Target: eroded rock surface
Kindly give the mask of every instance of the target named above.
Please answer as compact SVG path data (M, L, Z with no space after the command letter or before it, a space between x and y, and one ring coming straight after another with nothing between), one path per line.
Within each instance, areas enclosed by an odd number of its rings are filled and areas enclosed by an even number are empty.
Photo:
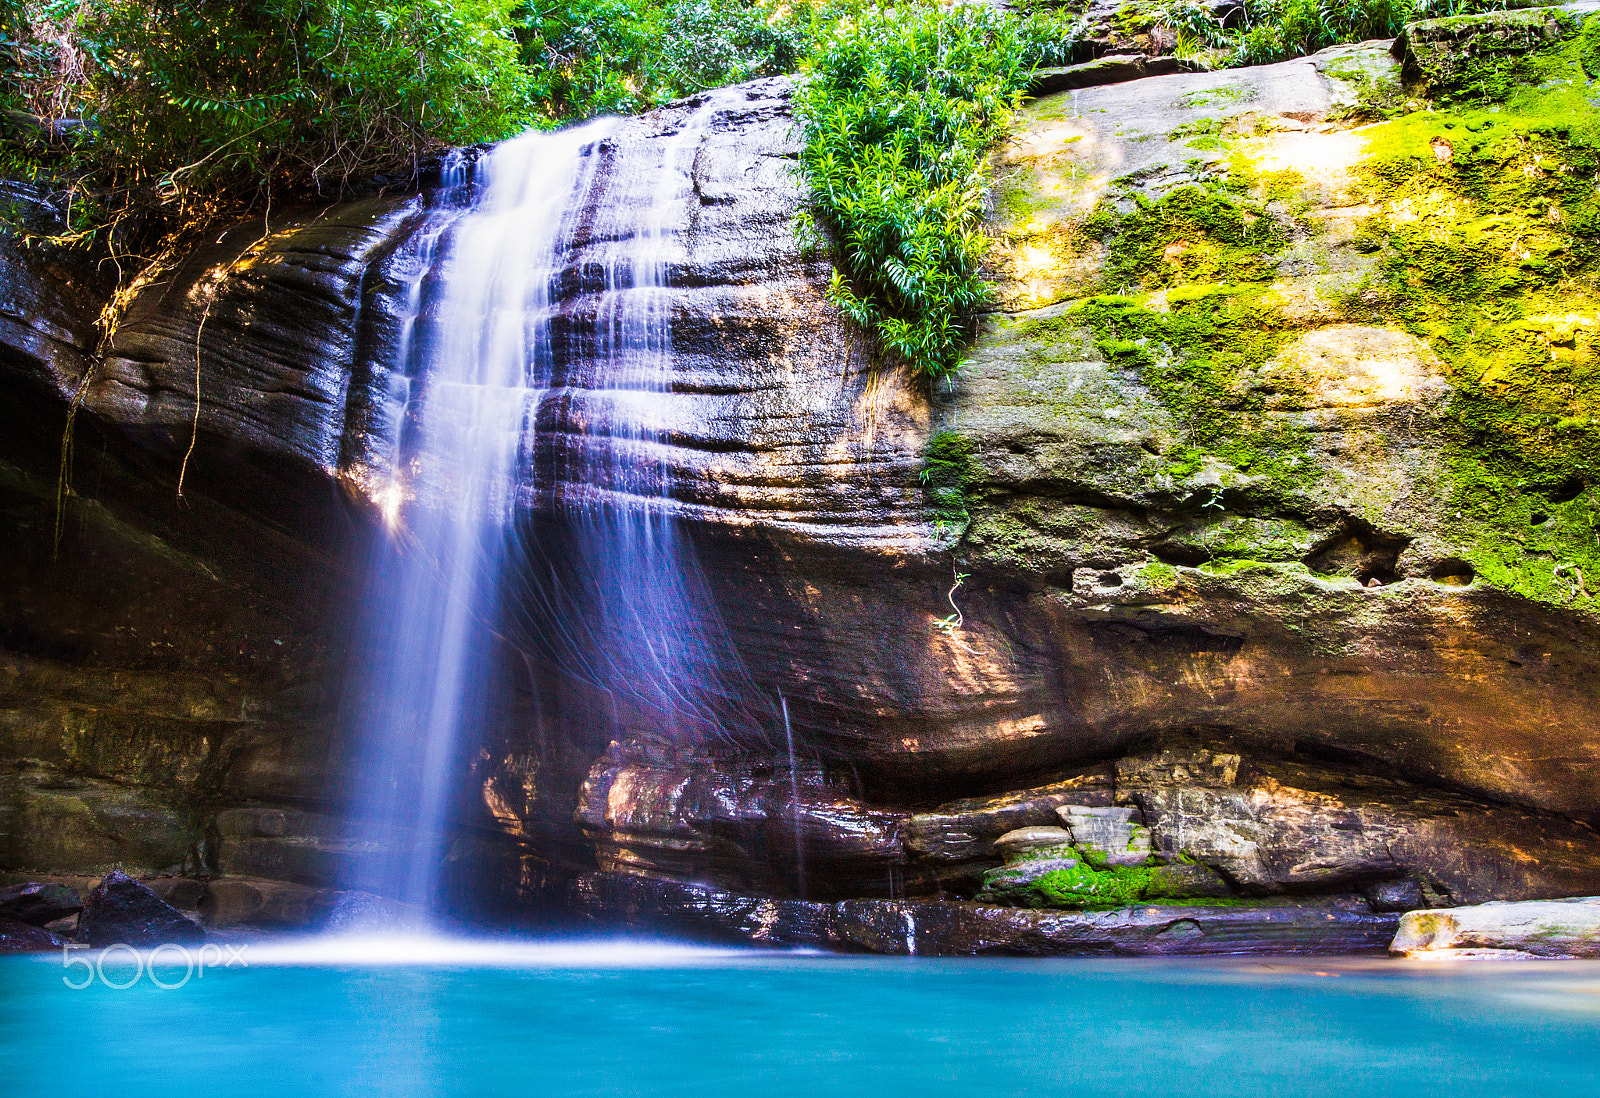
M0 954L55 951L62 948L66 944L63 938L43 928L16 920L0 917Z
M1373 914L1363 900L1343 898L1242 907L1150 904L1102 912L1041 911L966 902L851 900L830 904L742 895L686 884L602 872L580 878L574 889L574 907L600 925L645 928L665 925L699 935L774 944L801 944L859 952L907 955L1206 955L1252 953L1338 954L1380 950L1391 940L1399 916Z
M83 908L82 899L74 888L62 884L29 882L0 888L0 917L41 927L47 924L74 914Z
M1460 412L1481 382L1532 391L1534 374L1467 377L1457 351L1399 316L1384 282L1402 230L1399 198L1372 186L1365 166L1386 148L1443 174L1487 137L1386 130L1372 120L1405 108L1400 66L1383 42L1256 69L1152 77L1035 99L1001 161L994 222L999 296L954 390L932 393L872 365L870 349L825 302L826 255L791 232L799 191L787 81L758 81L623 122L594 147L598 197L558 279L571 361L532 414L519 522L530 575L572 554L564 492L583 492L560 459L616 445L600 424L626 401L601 385L580 351L608 249L634 232L649 179L630 169L689 131L698 143L689 198L666 218L674 357L659 453L712 621L727 634L726 700L750 719L720 740L674 738L674 722L599 690L541 646L559 624L518 603L502 654L513 685L462 778L452 856L515 908L598 866L579 905L718 927L758 940L957 952L1305 946L1321 903L1284 897L1352 895L1323 943L1367 944L1405 906L1586 894L1599 890L1600 572L1574 562L1599 506L1588 465L1542 479L1486 481L1462 457ZM269 228L242 225L141 294L108 347L91 324L108 287L39 255L4 254L0 371L22 400L5 414L0 506L23 551L6 557L0 658L0 870L200 870L249 879L213 895L218 921L295 922L311 894L249 883L269 879L326 892L376 848L338 815L348 756L337 717L347 606L395 450L396 394L410 383L396 350L414 288L429 277L425 234L447 230L452 211L425 194L280 215ZM993 842L1018 828L1066 826L1110 808L1151 834L1153 856L1257 907L1114 915L965 904L1003 859ZM1592 353L1588 299L1518 329L1560 370ZM57 557L54 485L65 405L87 378L71 501ZM1212 326L1183 346L1173 333L1199 316ZM1536 436L1579 429L1553 411ZM938 500L922 473L957 473ZM175 486L199 411L181 505ZM1504 514L1481 519L1486 490Z
M1481 956L1528 957L1600 957L1600 898L1590 896L1549 901L1491 902L1469 907L1409 912L1402 918L1390 948L1394 953L1415 957Z
M79 939L92 947L100 948L120 944L141 948L157 946L168 942L186 944L202 942L206 936L201 927L157 896L149 887L118 870L114 870L103 878L86 899L78 927Z

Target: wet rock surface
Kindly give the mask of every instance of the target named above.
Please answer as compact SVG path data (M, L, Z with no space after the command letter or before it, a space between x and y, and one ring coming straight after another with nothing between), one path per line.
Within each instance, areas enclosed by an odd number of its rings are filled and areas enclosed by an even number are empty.
M12 919L0 917L0 955L11 953L43 952L62 949L66 944L66 940L58 935L38 926Z
M1041 96L1090 87L1123 82L1147 77L1201 71L1199 64L1175 57L1149 57L1142 54L1110 54L1092 61L1069 66L1039 69L1029 83L1029 94Z
M204 942L205 934L201 927L159 897L146 885L119 871L112 871L89 893L83 908L78 929L79 939L95 949L120 943L140 948L169 943L188 944Z
M727 691L769 725L728 744L681 743L660 713L629 710L550 656L538 608L509 607L505 657L514 684L459 789L459 860L511 907L563 894L572 873L600 867L581 905L695 914L758 940L891 944L907 912L931 950L1163 949L1180 939L1271 942L1230 907L1109 927L1106 914L970 905L1007 832L1117 816L1150 833L1150 856L1238 899L1362 893L1367 911L1331 918L1353 942L1402 908L1599 891L1600 627L1584 599L1533 598L1477 573L1451 535L1440 424L1452 393L1439 359L1416 336L1337 311L1375 270L1343 182L1365 146L1350 113L1400 72L1381 43L1255 69L1151 77L1036 99L1001 159L995 218L1000 295L954 391L931 393L872 364L870 350L825 302L826 256L791 232L799 192L787 81L759 81L626 121L594 150L606 214L578 236L560 283L571 333L593 321L595 274L644 198L634 164L699 121L692 196L667 218L674 370L660 407L671 498L715 618L741 661ZM397 428L388 396L409 381L394 356L411 288L427 275L422 235L450 217L423 197L402 195L239 227L140 294L115 340L101 347L91 321L109 287L54 260L7 251L0 258L0 378L20 399L0 412L0 517L24 547L0 564L0 871L215 873L209 909L219 925L299 925L371 842L336 819L350 762L335 719L349 606ZM1185 426L1129 366L1110 360L1068 312L1095 287L1104 253L1064 244L1086 196L1112 188L1146 202L1216 177L1239 147L1268 171L1306 169L1307 229L1264 274L1304 332L1233 391L1268 423L1299 433L1316 477L1275 496L1250 472L1183 457ZM520 512L531 575L577 543L563 527L564 456L616 443L595 428L625 396L597 388L577 351L567 379L540 398ZM926 442L940 431L971 443L963 522L935 526L921 480ZM58 558L54 490L66 402L87 377L77 461ZM1171 48L1115 29L1110 6L1092 5L1089 55ZM1267 921L1295 944L1320 901L1293 899ZM705 882L722 901L628 899L641 880L662 891ZM181 505L174 484L199 403L199 431ZM1588 506L1592 484L1544 508Z
M599 868L725 882L732 886L784 893L808 884L815 894L845 895L884 888L906 861L899 836L904 813L863 805L808 764L803 780L775 757L721 759L703 752L685 752L631 743L613 745L591 771L580 796L576 820L594 843Z
M1160 850L1208 864L1247 894L1334 888L1357 882L1409 877L1425 882L1436 897L1471 903L1489 898L1516 899L1569 895L1583 890L1600 870L1600 838L1588 827L1556 815L1482 803L1396 781L1349 774L1327 767L1281 760L1248 759L1200 748L1138 756L1119 762L1119 796L1139 805Z
M42 883L33 882L0 887L0 918L42 927L47 924L74 914L81 910L83 902L77 891L69 886L56 883Z
M1356 953L1383 949L1392 938L1399 916L1374 914L1361 898L1332 898L1320 901L1275 901L1254 906L1138 905L1121 910L1089 912L1039 911L966 902L854 900L828 904L740 895L686 884L615 874L597 874L580 878L574 889L574 906L600 924L641 928L667 926L702 936L740 939L775 945L801 945L886 954L954 956L985 955L1211 955L1249 953L1320 954Z
M1466 907L1410 912L1403 916L1390 948L1393 953L1416 957L1440 957L1463 955L1522 957L1600 957L1600 896L1546 901L1492 902Z

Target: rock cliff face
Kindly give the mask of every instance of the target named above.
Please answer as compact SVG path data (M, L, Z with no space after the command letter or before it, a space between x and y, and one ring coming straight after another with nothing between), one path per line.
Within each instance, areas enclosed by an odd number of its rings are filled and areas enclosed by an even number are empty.
M1533 267L1492 293L1517 305L1516 368L1496 379L1450 335L1481 299L1439 303L1406 283L1419 209L1445 244L1486 230L1449 173L1526 167L1487 146L1478 114L1406 115L1400 68L1383 43L1259 69L1155 77L1035 99L1002 157L995 216L998 300L954 389L930 394L884 370L823 300L827 258L794 237L793 142L784 80L746 84L628 121L591 150L602 184L560 281L571 332L581 331L606 242L630 231L627 159L700 126L692 196L670 221L673 367L662 456L708 603L738 657L726 686L757 725L687 742L662 714L620 706L543 658L540 611L515 601L505 660L519 682L461 787L458 875L512 907L565 898L583 916L664 921L737 936L899 951L1338 949L1384 944L1400 908L1600 892L1600 599L1592 572L1597 458L1556 424L1592 416L1592 290L1568 278L1560 313L1539 295L1561 272ZM15 543L0 611L0 755L0 871L199 870L329 887L353 844L336 820L347 752L338 715L347 604L378 509L369 496L394 452L397 334L450 213L422 195L370 200L237 229L138 296L109 346L97 346L91 322L109 287L59 260L14 250L0 258L0 363L9 393L0 487ZM1149 833L1152 863L1222 886L1227 904L1130 908L1127 917L969 903L1000 863L999 836L1121 806ZM593 388L573 337L570 380L540 402L535 455L608 445L584 411L616 396ZM1071 826L1025 902L1056 906L1087 878L1153 899L1145 869L1107 866ZM523 539L558 573L567 548L563 467L550 455L523 496ZM1556 386L1532 459L1471 463L1506 446L1484 408L1536 404ZM71 499L57 556L53 492L63 413L80 390ZM181 503L174 482L195 432Z

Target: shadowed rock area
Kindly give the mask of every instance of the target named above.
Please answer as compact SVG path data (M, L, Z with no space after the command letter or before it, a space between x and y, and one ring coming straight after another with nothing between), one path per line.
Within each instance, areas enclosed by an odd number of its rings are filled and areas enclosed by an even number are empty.
M1332 952L1385 945L1399 909L1600 893L1600 580L1567 549L1600 513L1587 472L1496 488L1502 518L1480 519L1458 418L1475 385L1449 350L1406 328L1384 287L1400 224L1364 167L1390 137L1372 104L1405 98L1401 65L1381 42L1263 68L1149 77L1034 99L999 159L994 220L997 300L953 389L933 392L874 364L870 346L826 304L827 253L793 234L799 192L786 80L758 81L629 120L595 147L597 196L558 279L565 381L538 398L519 488L523 581L510 584L494 730L461 776L449 873L456 910L523 920L548 911L753 939L890 952ZM221 925L306 925L369 850L339 817L349 766L339 691L366 544L382 531L375 491L396 452L394 394L409 382L395 349L414 287L428 281L427 242L455 216L426 193L288 213L234 230L143 290L104 346L92 323L111 287L94 266L39 251L0 250L0 498L12 550L0 564L0 874L17 881L124 869L214 877L199 913ZM566 456L626 445L596 428L627 396L597 387L580 337L596 306L606 241L631 233L639 174L614 168L677 137L694 107L708 105L689 198L667 218L673 361L658 452L715 621L739 657L719 688L751 721L715 737L681 735L669 716L603 693L564 657L548 587L579 568L565 504L618 486L572 483ZM1012 874L1007 906L973 902L991 875L1020 863L995 840L1024 827L1060 828L1047 871ZM1150 836L1137 864L1103 864L1086 822L1114 807ZM80 391L69 493L58 531L55 495L66 409ZM1541 344L1553 357L1593 353L1587 327L1548 320ZM1107 890L1131 901L1117 912L1076 910ZM1148 875L1160 871L1194 894L1158 897Z

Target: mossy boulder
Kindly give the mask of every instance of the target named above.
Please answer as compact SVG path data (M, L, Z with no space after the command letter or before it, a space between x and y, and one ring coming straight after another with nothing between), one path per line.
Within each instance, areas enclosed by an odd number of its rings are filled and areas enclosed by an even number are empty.
M1395 44L1396 53L1405 59L1407 78L1424 85L1430 93L1449 93L1503 86L1507 81L1536 82L1540 73L1541 54L1580 32L1581 16L1557 7L1537 7L1532 9L1504 11L1430 19L1409 24Z
M972 586L1027 592L1026 615L1008 602L1005 628L1035 655L1055 645L1071 685L1039 735L1110 754L1138 738L1209 725L1231 742L1280 753L1296 745L1337 753L1351 768L1452 787L1505 803L1597 819L1590 759L1600 749L1599 700L1600 359L1590 333L1600 304L1593 198L1597 117L1576 36L1561 33L1539 51L1540 79L1428 101L1403 91L1400 66L1383 45L1352 47L1261 69L1155 79L1035 101L1024 108L1020 136L1000 154L995 223L1000 308L988 317L957 392L940 399L933 427L973 441L975 473L965 488L970 524L955 553ZM971 595L967 622L986 620Z
M1040 853L1025 859L1017 859L986 875L979 900L1036 908L1052 907L1090 909L1113 909L1144 901L1179 900L1214 903L1232 901L1236 895L1216 872L1200 864L1186 863L1111 866L1073 857L1072 847L1048 855Z

